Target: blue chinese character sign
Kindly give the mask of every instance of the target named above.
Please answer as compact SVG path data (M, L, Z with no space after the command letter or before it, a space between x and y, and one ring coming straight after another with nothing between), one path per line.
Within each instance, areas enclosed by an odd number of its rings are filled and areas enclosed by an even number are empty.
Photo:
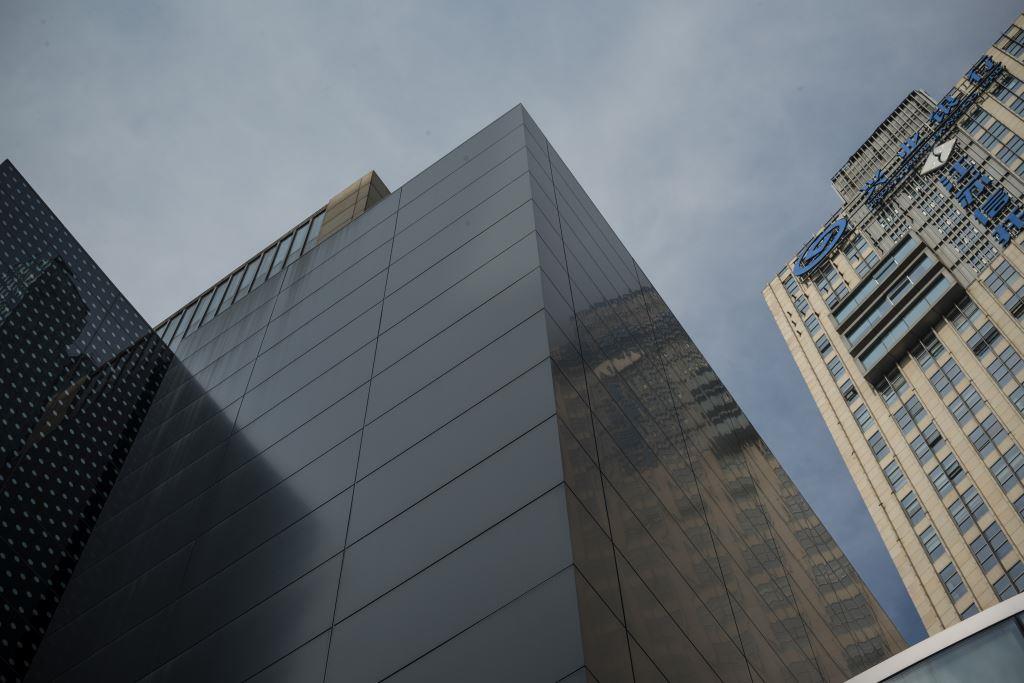
M849 223L846 218L840 218L824 229L807 244L798 256L792 267L794 275L801 276L809 272L818 266L828 256L830 252L840 244L847 231Z

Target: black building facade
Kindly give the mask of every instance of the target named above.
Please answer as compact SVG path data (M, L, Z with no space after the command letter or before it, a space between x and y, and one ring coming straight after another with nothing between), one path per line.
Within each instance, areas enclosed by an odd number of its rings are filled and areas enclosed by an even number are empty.
M28 674L35 681L481 681L842 680L904 647L898 633L640 269L522 107L515 108L390 194L373 174L319 211L156 329L175 354Z
M0 610L0 681L22 679L58 604L172 356L170 352L36 194L8 160L0 164L0 537Z

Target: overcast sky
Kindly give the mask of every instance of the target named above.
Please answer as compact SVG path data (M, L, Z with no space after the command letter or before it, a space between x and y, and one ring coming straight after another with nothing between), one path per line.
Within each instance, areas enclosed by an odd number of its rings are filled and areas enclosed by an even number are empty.
M951 1L579 3L288 3L138 2L0 2L0 158L9 157L144 316L155 324L372 167L393 189L518 102L525 105L652 280L909 639L924 631L761 297L761 288L839 205L828 179L911 89L942 94L1010 23L1020 8L1012 1Z

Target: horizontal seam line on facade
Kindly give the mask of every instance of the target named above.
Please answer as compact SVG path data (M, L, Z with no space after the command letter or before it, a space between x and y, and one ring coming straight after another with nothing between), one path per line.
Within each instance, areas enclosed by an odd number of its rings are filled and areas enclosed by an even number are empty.
M516 131L516 130L524 124L520 123L512 127L505 133L483 148L470 158L466 159L459 165L452 168L448 173L441 177L404 203L400 201L398 210L416 201L424 194L430 191L454 174L459 171L482 155ZM419 174L415 176L402 186L403 190L420 175L427 173L431 168L456 152L470 142L476 137L484 133L491 126L487 126L472 137L461 144L453 150ZM510 114L511 110L498 119Z
M339 497L354 490L355 482L334 494L314 508L291 522L281 529L260 541L230 563L222 567L195 585L188 587L187 583L183 583L183 592L157 612L131 626L107 645L112 644L128 633L172 607L199 588L205 585L247 558L258 550ZM335 447L332 447L261 494L192 540L176 549L160 562L107 595L103 599L77 615L54 631L54 635L59 633L107 602L120 592L130 588L141 579L157 569L179 552L190 545L198 543L202 537L280 486L328 454ZM331 560L346 550L348 544L343 544L342 548L324 562ZM350 435L335 445L339 445L354 435ZM181 578L183 582L187 578L184 574ZM309 573L305 571L298 579ZM312 568L321 566L323 562ZM101 648L92 652L99 652ZM294 580L285 585L290 585Z
M446 204L454 200L468 190L476 183L482 180L520 153L525 147L525 142L492 166L484 171L464 186L456 190L445 199L415 219L404 227L396 230L395 239L409 230ZM496 192L488 196L472 208L475 208L492 197ZM399 209L399 224L401 223L401 209ZM518 174L517 178L523 175L525 171Z
M502 289L460 316L428 338L417 344L375 373L375 378L428 343L447 331L503 294L518 284L524 281L541 268L536 266ZM463 281L460 280L454 287Z
M272 276L268 277L255 288L247 292L233 304L262 289L263 295L268 297L266 301L255 305L255 309L243 315L236 321L232 323L216 334L212 332L213 327L207 327L205 334L211 335L211 338L195 348L186 355L178 355L176 351L172 352L183 362L214 343L231 329L243 323L261 308L275 300L280 293L280 287L283 282L283 276L284 270ZM178 346L191 336L194 340L204 325L200 325L197 329L181 338ZM263 286L278 279L277 289L273 290L269 288L263 290ZM216 316L210 322L216 320ZM278 280L279 275L282 277Z
M385 265L378 271L368 276L362 281L311 317L303 322L295 328L274 341L265 349L261 349L260 355L263 355L319 318L345 300L371 284L387 272L389 266ZM268 333L275 320L281 320L287 315L288 311L284 311L280 317L269 322L266 327ZM380 298L374 298L375 304L383 300L383 291Z
M464 276L458 280L450 284L432 297L390 324L380 332L381 336L389 332L407 319L435 301L449 291L480 271L518 245L535 233L531 230L515 242L508 246L489 258ZM402 287L410 285L415 281L414 279ZM434 263L431 268L439 264ZM421 275L425 274L428 271L424 271ZM399 290L396 290L391 296Z
M581 323L583 327L594 340L597 347L606 358L607 354L601 344L596 341L598 337L591 331L590 326L585 323ZM619 323L616 327L627 330L633 329L628 323L619 316L617 312L612 313L619 322ZM666 367L663 371L666 375L666 381L668 373L677 381L681 382L685 387L685 381L675 376L675 373L671 371ZM628 380L623 380L625 385L629 387L632 394L637 397L639 397L639 395ZM692 416L694 411L689 408L685 405L680 405L678 409ZM696 412L701 415L709 422L713 422L712 418L704 411L701 409ZM765 538L758 532L757 532L762 541L767 543L770 539ZM769 502L769 506L782 516L780 511L771 504ZM658 424L653 415L651 415L646 409L653 423ZM630 331L630 335L634 340L635 342L639 343L634 334ZM795 559L799 559L799 554L791 553ZM587 299L586 294L584 294L582 290L579 290L584 299ZM590 277L589 273L584 268L583 271L588 277ZM592 310L596 310L592 303L589 307ZM722 481L723 487L726 483L719 478L719 481ZM561 330L561 327L556 320L556 324ZM602 321L602 324L607 325L609 324L606 322ZM781 496L781 492L776 489L772 489L778 492ZM664 430L661 429L659 424L659 428L664 434ZM600 294L600 288L596 289ZM578 353L583 353L578 350L577 349ZM588 305L591 302L587 301ZM596 286L596 283L592 283ZM667 434L665 434L665 435L667 439ZM715 475L717 478L717 473ZM786 544L787 548L788 544ZM571 337L570 342L571 344Z
M326 342L332 336L336 334L352 323L360 317L377 306L378 305L382 305L383 301L378 301L372 305L344 324L343 326L315 344L313 347L304 351L300 355L293 359L283 366L277 370L272 374L261 380L255 385L250 388L255 388L261 385L270 379L275 375L283 371L290 365L296 362L312 351L318 346ZM451 289L461 283L468 278L487 265L492 261L499 257L513 247L519 244L522 240L527 238L530 233L529 233L512 245L506 248L490 259L478 268L471 272L467 275L446 289L441 292L436 296L419 307L411 312L403 318L396 322L384 332L390 331L393 327L399 324L405 320L405 319L414 314L424 307L428 305ZM421 346L427 343L456 323L461 320L466 316L464 315L447 327L444 328L429 338L425 340L419 345L413 348L400 358L395 360L391 365L393 365L401 360L406 356L413 352ZM183 410L194 404L200 400L202 400L203 396L200 396L192 402L182 407L182 409L173 413L164 420L169 419L174 416L180 414L181 410ZM169 448L175 444L179 439L173 442L163 449L162 449L152 456L151 455L151 459L159 456L163 454ZM278 344L279 344L296 332L301 329L301 325L300 328L298 328L287 336L283 338L267 349L268 350L272 349ZM243 367L233 373L223 380L226 381L239 372L243 371L245 367L244 365ZM248 387L243 394L243 395L236 400L240 400L244 403L245 396L250 392ZM262 350L257 357L251 363L257 363L261 357L265 354ZM282 401L269 408L268 411L272 409L288 398L287 396ZM185 438L195 430L186 433L180 438ZM298 391L306 387L309 383L301 386L295 391ZM247 341L259 333L257 332L250 337L245 340ZM371 280L379 275L378 273L369 279ZM527 273L527 275L524 275L520 280L528 276L531 273ZM491 298L484 302L484 304L488 302L495 297L491 297ZM339 302L348 296L347 294L339 300ZM382 372L387 369L390 365L386 367L380 372ZM312 318L311 320L303 324L303 326L309 322L312 322ZM219 386L224 382L222 382L214 386ZM247 423L247 424L251 424L255 419ZM503 292L509 287L507 287L501 291ZM529 202L531 200L527 200L524 204ZM344 361L346 359L342 359L339 363ZM329 370L336 366L337 364L331 368L327 368ZM266 411L260 414L261 417ZM149 489L149 491L155 490L155 486L154 489ZM511 284L516 284L519 280L515 282ZM354 290L348 294L352 294L355 290ZM472 312L472 310L466 314L467 315ZM288 396L294 395L294 392ZM197 460L192 462L198 462L199 458ZM516 210L522 206L521 204ZM535 271L538 268L534 268ZM509 285L510 288L513 285ZM476 311L476 308L472 309ZM315 381L315 379L309 382ZM218 442L218 446L221 442ZM132 503L137 502L138 498L137 500ZM319 315L315 317L319 317L320 313ZM239 408L241 409L241 404ZM358 352L358 348L356 352ZM258 415L256 419L258 419ZM148 462L149 460L145 461Z
M385 409L376 413L375 417L365 424L370 424L413 396L465 363L525 323L540 312L545 310L541 301L540 307L533 310L520 319L516 320L511 326L505 329L459 360L417 388L405 389L401 391L409 391L402 398ZM423 344L419 348L439 337L446 332L442 331L433 336ZM381 377L383 372L377 375L373 379ZM415 353L415 349L410 354Z
M204 398L208 398L210 393L219 388L238 374L246 370L248 366L255 362L256 356L242 365L230 371L230 373L208 388L203 388L201 393L154 423L156 426L150 427L145 434L154 434L165 426L170 421L178 417L185 411L192 408ZM173 391L178 392L187 388L185 381ZM204 386L193 377L191 380L197 388ZM228 402L227 406L244 395L244 391L238 398ZM220 413L226 406L222 406L218 403ZM254 338L255 334L245 340L247 342ZM154 457L162 452L162 450L150 456ZM164 397L170 399L170 394ZM191 433L191 429L184 434ZM143 437L141 433L137 439ZM136 471L134 467L131 471Z
M698 591L693 588L688 581L648 529L641 519L633 511L628 502L615 488L610 479L603 474L584 447L580 443L573 430L559 417L559 421L565 425L573 439L581 448L585 456L594 467L596 472L607 481L625 505L630 514L643 529L660 552L674 569L682 581L694 594L726 636L740 652L742 651L739 645L734 642L728 631L718 620L714 613L707 605L701 597ZM601 532L602 536L614 550L618 551L633 569L633 563L629 559L625 551L621 549L617 545L605 531L588 507L583 503L581 498L576 493L572 485L566 480L566 485L582 509L593 522ZM604 600L604 598L588 578L588 583L614 616L616 610ZM648 587L651 593L663 608L668 616L675 622L674 618L657 596L655 592ZM634 571L646 587L646 583L634 567ZM581 574L587 576L581 567L578 567ZM678 624L681 632L685 634L685 630ZM622 623L623 628L627 630L625 624Z
M500 335L478 349L476 351L460 361L440 375L439 375L429 382L418 389L415 390L410 394L397 403L392 408L413 395L424 388L437 379L439 379L456 367L475 355L481 350L485 348L502 337L510 331L514 329L534 315L539 311L534 311L533 313L519 321L516 325L514 325L507 330L501 335ZM408 355L412 353L417 349L428 343L439 336L451 327L471 313L481 307L499 294L505 291L515 284L529 276L534 270L538 270L535 268L522 277L511 284L500 292L489 299L479 306L473 309L464 315L447 327L439 331L424 341L419 345L411 350L406 354L394 362L397 363ZM243 430L245 426L253 423L268 412L273 409L280 405L289 398L300 391L308 386L319 378L319 375L318 377L303 385L277 403L272 406L265 411L261 413L252 420L247 423L240 429L237 428L237 422L236 425L236 431L232 433L237 433ZM350 354L329 368L323 371L327 372L336 367L356 353L360 351L373 341L372 339L365 344L361 347ZM355 318L344 326L337 331L339 331L345 327L360 316L371 310L377 306L381 304L381 302L378 302L361 313ZM487 263L489 263L509 249L510 249L521 241L530 236L528 234L522 238L514 244L501 252L496 256L488 261ZM293 363L303 357L307 354L313 350L309 349L304 352L294 360L289 362L289 366L292 362ZM274 375L271 375L264 379L252 387L255 388L260 386ZM241 412L241 408L244 403L244 398L248 395L249 391L247 389L245 393L241 398L242 403L239 407L239 413ZM369 424L387 412L390 411L391 407L389 409L377 415L377 417L365 424ZM275 375L285 369L287 365L274 373ZM463 279L451 286L455 286L467 278L463 278ZM437 296L440 296L442 295L449 290L446 289ZM424 306L429 305L434 299L426 303L422 306L420 308ZM381 372L376 374L375 377L379 375L388 368L384 368ZM371 382L371 390L372 388L372 378L366 381ZM317 344L318 345L324 342L327 338L326 338ZM411 315L420 309L416 309L416 310L409 314ZM367 382L365 382L358 385L361 386ZM469 274L471 275L477 271ZM332 335L337 333L335 331ZM468 279L469 275L466 276ZM403 321L400 320L399 323Z
M440 492L449 485L466 475L539 428L557 414L553 412L502 445L490 451L479 460L460 472L446 480L442 483L385 519L375 526L370 528L350 542L346 542L346 550L369 536L429 498ZM356 486L367 479L369 475L356 480Z
M644 443L646 451L653 455L656 460L660 463L662 468L665 470L666 474L673 483L677 489L681 491L686 497L688 502L693 506L693 503L690 499L688 494L686 493L686 489L679 484L674 475L672 475L670 469L662 462L662 458L658 455L657 451L652 448L647 442L646 438L643 434L632 421L615 400L614 395L610 393L606 387L603 387L603 381L602 383L598 377L598 382L602 385L603 391L605 394L609 396L618 409L618 412L621 413L625 420L631 425L632 429L643 443ZM594 413L593 417L601 426L604 431L608 434L627 460L629 460L629 456L627 455L627 451L623 450L621 445L619 445L612 435L612 433L600 418L598 414ZM726 552L733 561L733 562L737 567L741 566L735 557L726 548ZM657 499L657 495L647 482L646 478L642 477L644 476L638 472L639 475ZM771 573L764 569L765 573L770 577L772 577L773 582L775 580ZM557 366L558 365L556 360L552 358L552 362ZM658 499L659 503L664 507L668 508L661 502L659 497ZM769 609L773 615L775 614L774 609L773 611L769 605ZM612 483L612 487L618 494L618 491ZM680 525L680 530L682 530L685 536L685 532ZM741 538L741 535L737 534L736 534L737 538ZM709 532L710 530L710 526L708 522L704 523L709 526ZM635 393L630 386L630 391L635 394ZM691 544L696 548L697 546L691 542ZM745 574L744 578L750 579ZM813 652L809 656L814 657ZM699 506L694 506L695 508L699 509ZM625 383L628 384L625 380L621 380ZM735 534L737 530L733 529ZM584 361L584 365L586 365L586 361ZM671 443L670 439L667 443ZM630 461L631 466L633 461ZM764 567L763 563L761 567ZM754 585L751 583L752 587ZM743 611L746 613L746 610ZM796 641L796 638L793 639ZM609 482L611 484L610 479ZM620 493L620 497L622 497ZM634 467L635 470L635 464Z
M392 405L364 424L364 428L370 426L434 384L444 378L452 372L463 365L519 328L524 326L540 313L545 312L545 309L541 303L541 307L504 332L457 363ZM544 358L551 357L547 354Z
M240 426L237 416L232 435L242 432L245 428L254 423L320 379L325 375L348 361L372 344L374 340L370 339L331 366L322 370L317 376L297 388ZM250 392L246 391L242 398L242 402L239 408L239 417L246 400ZM262 386L275 375L272 375L253 387L254 389ZM356 388L372 381L372 377L359 382ZM349 395L354 389L346 393L342 398Z
M467 209L462 213L456 216L450 221L440 226L433 232L414 244L408 246L397 257L393 255L393 263L397 263L413 253L427 242L450 227L456 224L468 215L486 204L518 181L525 175L530 173L529 168L520 173L477 203ZM451 197L440 204L436 208L440 208L455 198ZM407 227L406 231L412 228L417 224L414 223Z
M143 678L167 666L219 632L227 628L232 624L319 569L342 555L344 551L339 551L281 587L275 590L224 623L209 632L202 638L145 672ZM93 652L89 656L58 674L57 678L72 673L100 653L127 637L132 631L127 631ZM176 600L157 613L136 624L133 630L154 619L165 612L170 607L180 601L183 596L179 596Z
M256 360L273 350L286 341L292 338L310 324L314 322L333 308L363 288L368 286L375 280L381 277L387 271L384 269L373 275L367 280L345 294L330 305L266 348L261 350ZM306 349L285 365L289 365L303 356L332 336L343 330L359 318L378 306L383 304L384 299L375 296L372 303L357 313L338 328L330 332L313 346ZM279 370L271 374L278 374ZM256 387L266 379L259 382Z
M396 209L390 212L371 225L365 226L366 231L354 238L347 244L340 246L329 256L325 256L323 261L309 268L308 272L301 275L296 275L292 281L283 285L279 293L282 294L303 281L317 270L355 246L362 240L387 223L394 217L397 222L397 206ZM317 249L324 249L336 236L344 234L347 236L352 234L350 228L357 229L359 220L366 216L370 216L379 203L340 228L326 239L304 255L315 254ZM295 261L291 267L296 266L300 261ZM289 280L286 275L285 281Z
M478 232L469 237L411 277L392 289L386 293L388 297L401 290L423 274L494 228L501 222L532 201L532 197L529 197L522 202L493 221L482 227L477 227ZM444 234L449 228L457 227L458 218L422 241L391 264L392 267L405 259L413 256L417 251L435 238ZM520 175L493 195L494 196L517 181L523 175Z
M489 394L465 409L458 414L435 429L404 449L362 476L361 477L357 471L355 483L358 483L375 472L388 464L434 434L442 430L449 424L496 394L503 389L519 379L551 358L548 356L531 366L515 377L499 387ZM292 432L287 434L276 442L275 442L262 451L251 458L238 467L233 470L203 491L204 492L215 486L232 474L238 471L243 467L251 462L255 461L261 455L281 441L288 437ZM139 536L152 530L153 526L134 536L124 544L118 546L112 551L102 558L95 561L84 569L88 571L111 556L113 553L123 549L126 545ZM367 426L363 425L364 426L343 438L334 444L310 462L313 462L321 457L332 449L350 438ZM225 520L223 520L210 528L213 529ZM306 424L305 423L292 431L296 431ZM171 515L169 515L162 518L158 521L162 521ZM353 391L356 391L363 386L362 384ZM189 501L195 500L199 496L196 496ZM316 417L314 415L307 423ZM333 403L332 406L328 406L325 411L334 405ZM305 467L305 466L296 471L296 473ZM351 395L351 392L345 396ZM344 399L345 397L343 397L339 401ZM307 463L307 466L311 463ZM367 381L364 385L368 383ZM265 494L260 494L261 496Z
M370 313L377 307L382 305L382 301L377 301L361 311L335 331L331 332L273 372L247 389L241 398L248 394L250 389L254 389L261 386L265 383L286 370L291 366L313 352L361 318ZM365 347L367 343L372 343L372 338L350 354L322 372L326 372L334 368L337 364L346 360L353 354ZM300 386L297 390L303 389L317 379L315 378ZM262 355L256 357L257 362Z
M357 483L368 477L432 436L441 431L453 422L478 406L482 404L550 359L549 356L542 359L473 404L419 439L362 476L357 475Z
M275 301L275 307L271 314L269 325L318 293L326 287L375 254L389 245L392 239L388 238L380 244L374 247L325 281L298 299L289 304L278 313L277 304L286 293L287 289L281 291ZM344 254L347 255L344 250L340 250L329 259L312 270L302 279L290 285L288 289L296 288L299 283L313 275L319 269L325 267L335 259ZM387 269L390 264L385 264L374 276ZM371 231L357 239L361 239L371 234ZM363 282L367 282L372 276Z
M163 402L186 385L188 381L209 370L221 359L238 349L263 331L265 324L231 347L225 350L201 367L196 369L190 369L186 361L196 355L192 354L184 359L172 351L179 364L180 369L178 373L183 374L166 391L160 398L158 402ZM232 329L244 323L253 315L259 312L260 308L272 302L267 301L254 311L247 315L245 319L239 321L237 325L233 325ZM216 339L196 350L196 354L214 343ZM229 334L230 330L225 330L224 334Z
M220 479L204 489L199 495L206 492L249 463L254 461L263 454L319 416L370 383L368 379L317 413L270 445L257 453ZM130 543L142 535L151 531L154 527L151 526L141 532L132 536L129 540L110 551L104 558L95 561L85 568L86 572L91 570L102 562L110 558L113 554L122 550ZM231 441L231 437L244 432L233 432L228 438L220 442L213 448L204 453L203 457L212 453L220 444ZM330 447L333 448L360 431L361 426ZM158 520L158 524L167 519L178 510L175 510ZM200 496L196 496L188 500L189 504Z
M215 419L221 418L225 412L241 403L239 398L221 410L207 418L192 430L170 444L169 448L193 434ZM230 436L217 442L209 448L201 452L196 458L180 469L179 473L191 467L210 454L216 449L230 439ZM121 509L98 521L94 531L118 515L125 509L134 505L142 498L140 497L125 503ZM137 473L142 473L143 469L151 463L156 463L155 459L147 460L130 472L125 473L125 476L133 476ZM147 495L170 479L170 477L155 486L143 492L142 496ZM152 458L161 457L168 453L169 449L163 449Z
M695 589L673 560L666 552L658 540L652 533L633 509L629 501L618 489L609 477L605 476L594 462L586 448L580 442L574 430L571 429L560 416L559 419L564 425L575 442L579 444L585 456L599 474L615 492L618 497L623 503L629 513L636 521L652 541L654 545L686 586L692 591L694 595L710 616L733 645L739 653L743 652L742 647L734 641L727 627L720 622L714 612L701 596L699 591ZM685 636L685 630L675 620L671 613L664 605L655 591L650 588L636 569L624 550L620 549L618 545L606 534L600 524L593 516L588 508L576 494L572 486L566 481L567 488L571 491L583 509L599 528L604 537L616 552L622 555L641 582L645 585L652 595L669 617L676 625ZM684 529L677 522L663 502L659 499L657 503L669 513L668 517L672 519L687 542L696 552L700 556L702 560L710 566L710 562L696 544L690 538ZM646 486L646 481L631 462L629 464L636 472ZM761 633L759 627L751 620L751 626ZM628 456L622 451L622 456L628 460ZM616 447L621 453L621 448L616 442ZM595 591L604 602L603 598L595 588ZM737 623L737 636L739 636L739 626ZM602 423L602 428L607 433L608 431ZM722 587L727 586L723 578ZM559 372L564 375L565 373L559 367ZM609 607L613 614L615 613L613 608ZM699 650L694 644L694 649L699 652ZM581 568L580 573L585 575ZM557 366L557 361L552 361ZM614 441L614 437L609 436Z
M513 517L565 484L564 480L556 483L522 505L518 507L472 536L463 540L458 544L426 564L422 566L417 570L345 615L341 619L337 619L337 609L334 618L334 624L338 625L352 618L430 569L439 564L476 540L484 536ZM571 558L571 545L570 547L570 560Z
M559 569L549 576L528 588L524 591L480 618L430 648L384 676L380 681L385 681L446 645L450 642L479 625L488 619L557 577L575 566L571 563Z

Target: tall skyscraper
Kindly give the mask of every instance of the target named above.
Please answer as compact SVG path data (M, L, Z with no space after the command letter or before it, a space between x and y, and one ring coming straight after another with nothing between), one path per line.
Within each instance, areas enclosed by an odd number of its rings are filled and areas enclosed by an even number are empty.
M48 626L172 357L170 352L8 161L0 163L0 538L0 681L22 679Z
M1024 363L1024 254L1019 247L1024 220L1024 16L1018 17L951 90L936 101L918 90L907 96L831 179L843 203L822 229L764 289L765 298L930 634L1024 590Z
M904 641L663 301L523 108L519 105L393 192L370 172L155 328L174 355L28 674L32 681L424 681L842 680L903 648Z

